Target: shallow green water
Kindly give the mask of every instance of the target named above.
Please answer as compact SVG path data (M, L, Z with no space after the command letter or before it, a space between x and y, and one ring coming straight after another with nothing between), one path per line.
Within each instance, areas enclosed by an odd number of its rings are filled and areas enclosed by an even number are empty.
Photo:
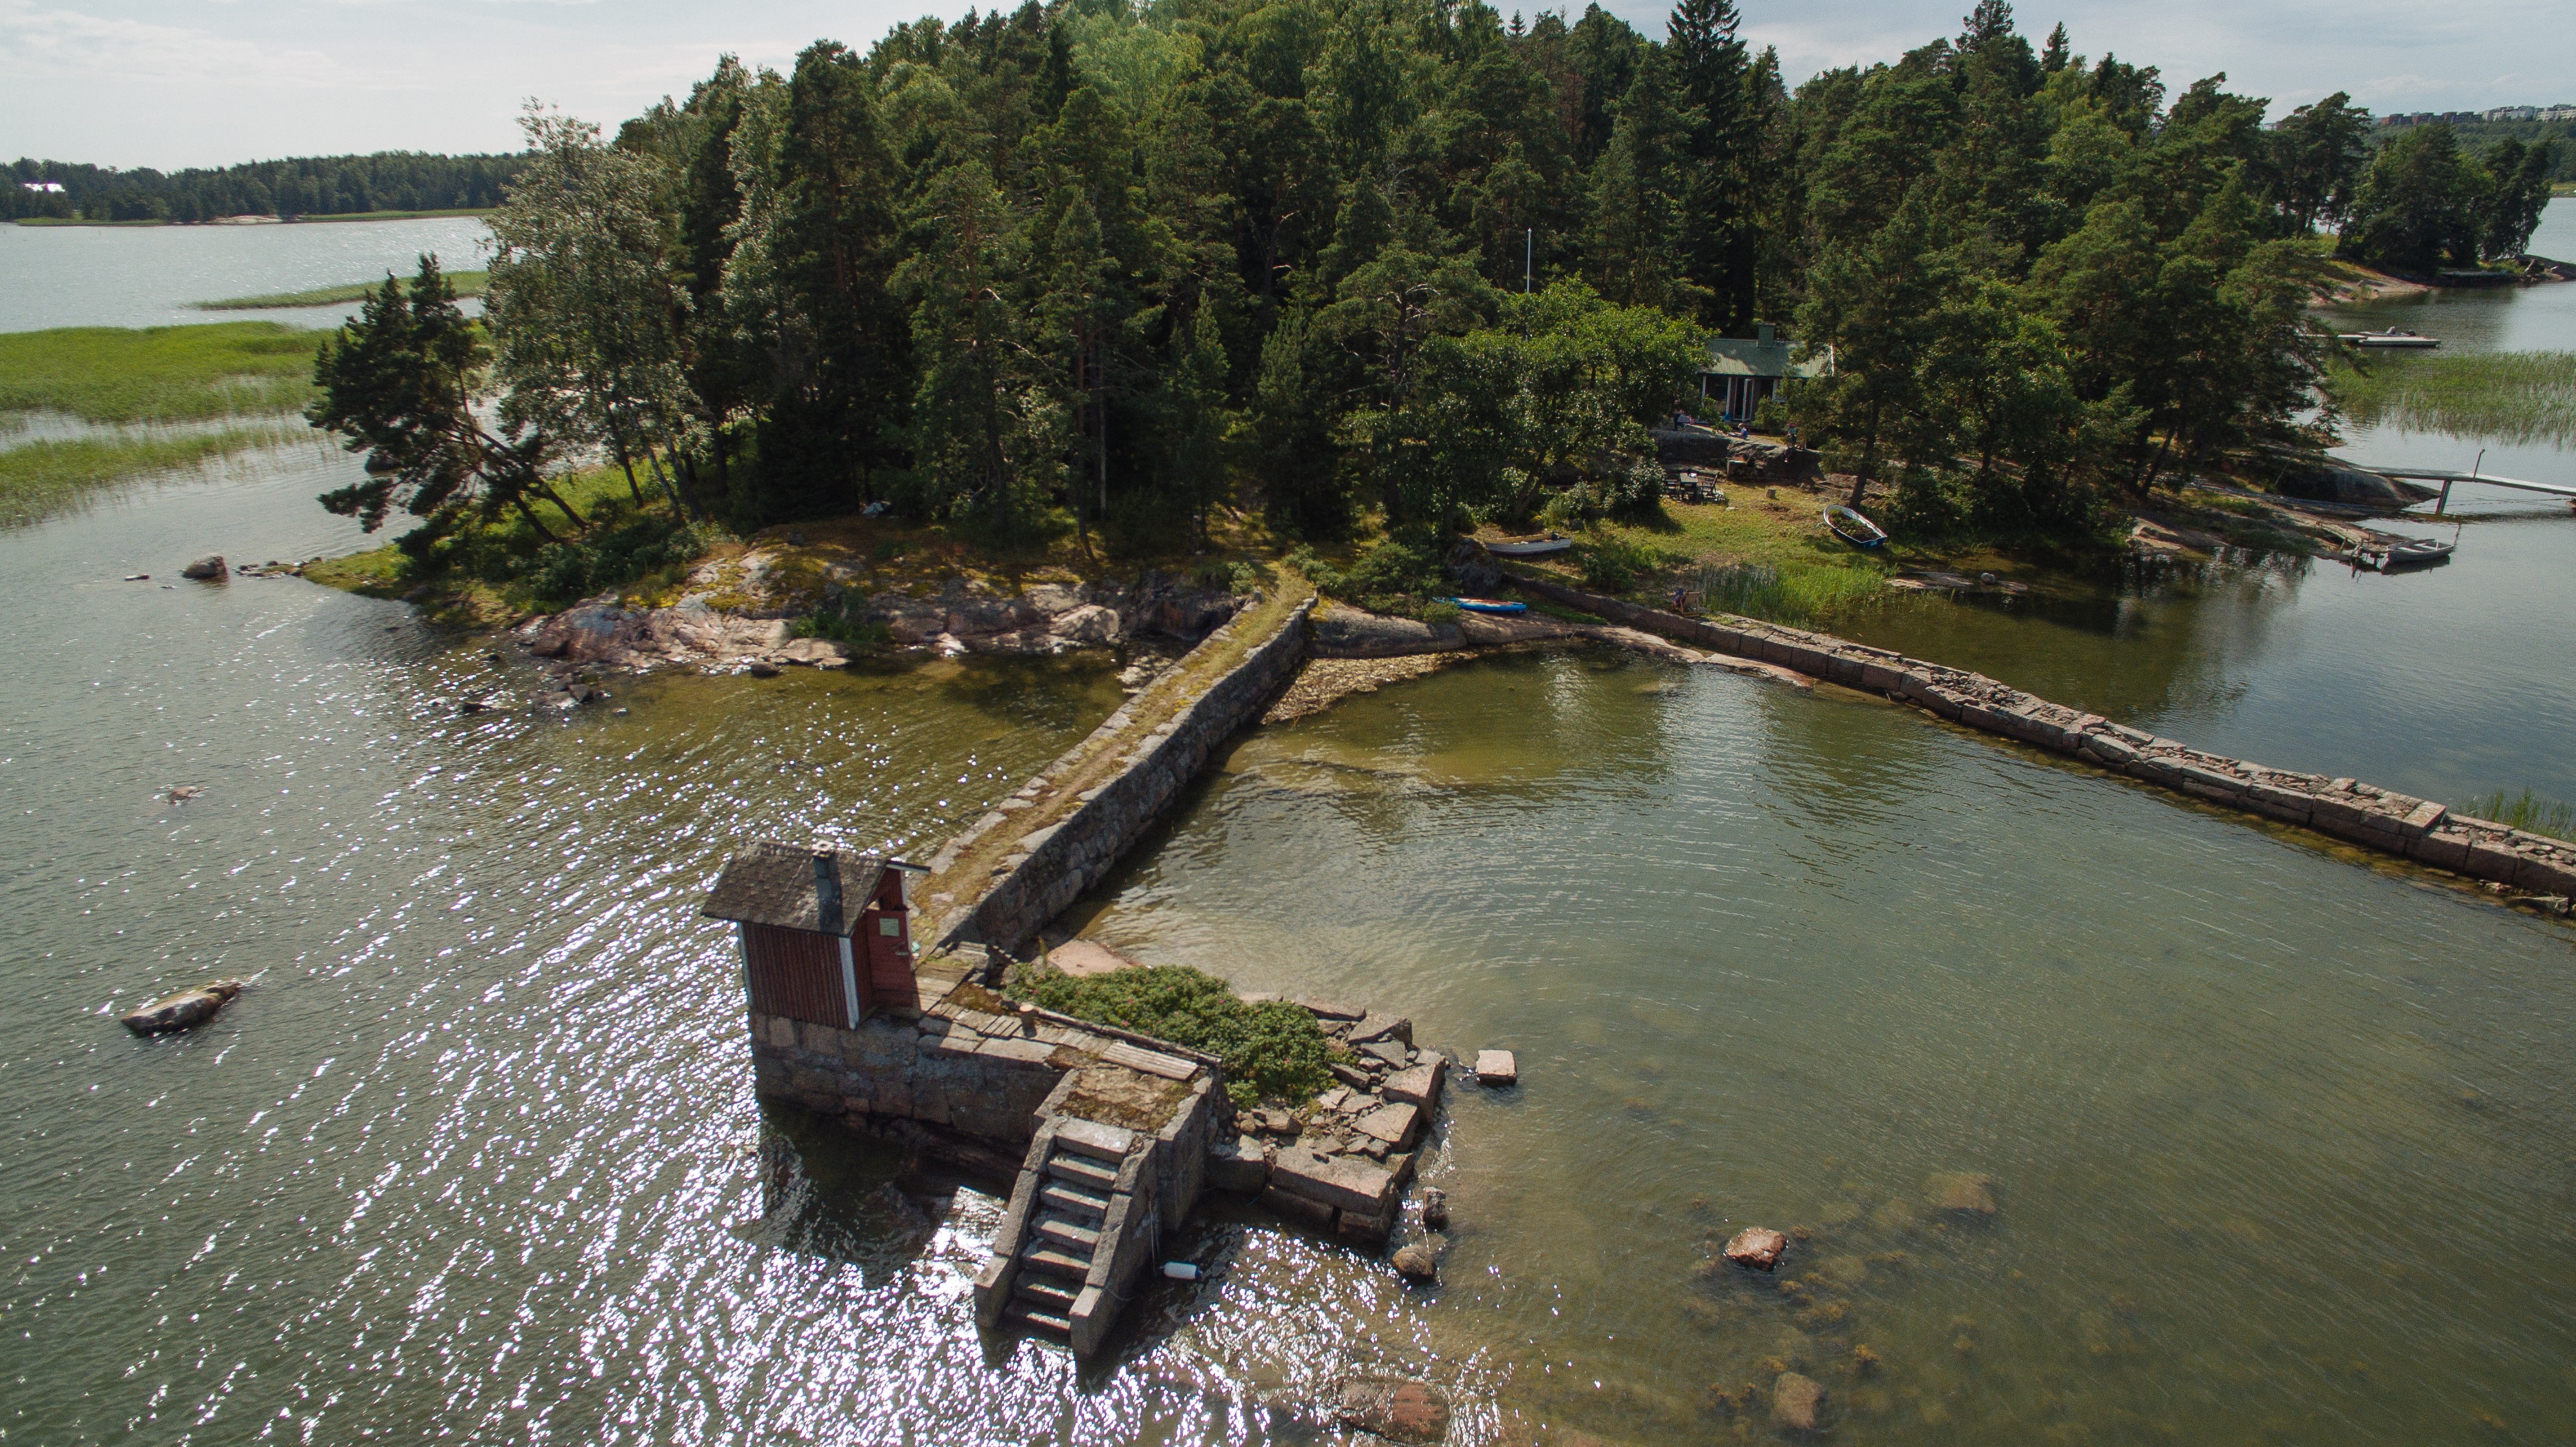
M1843 1411L1842 1442L2462 1441L2492 1415L2511 1441L2559 1441L2575 1430L2574 1056L2576 934L2327 855L2318 845L1878 706L1600 656L1477 662L1250 739L1154 854L1111 888L1092 931L1146 960L1200 963L1252 988L1359 999L1410 1013L1424 1043L1517 1049L1525 1084L1511 1095L1463 1093L1432 1181L1451 1192L1458 1224L1443 1286L1418 1306L1436 1351L1478 1362L1506 1410L1628 1441L1695 1442L1738 1430L1708 1388L1768 1382L1782 1359L1824 1380ZM1695 1280L1712 1243L1752 1223L1812 1230L1784 1273L1812 1283L1802 1302L1731 1273ZM1943 1220L1926 1205L1931 1176L1990 1174L2002 1209L1992 1220Z

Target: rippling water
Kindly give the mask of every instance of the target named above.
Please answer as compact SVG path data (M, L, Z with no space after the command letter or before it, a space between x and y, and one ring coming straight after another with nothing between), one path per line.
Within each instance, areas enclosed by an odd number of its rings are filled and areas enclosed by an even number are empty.
M356 311L355 306L206 313L193 304L241 296L268 295L380 280L388 270L410 277L421 252L435 252L449 271L480 267L488 232L479 217L403 221L310 223L287 225L123 227L0 227L0 332L71 326L153 326L262 318L307 326L333 326Z

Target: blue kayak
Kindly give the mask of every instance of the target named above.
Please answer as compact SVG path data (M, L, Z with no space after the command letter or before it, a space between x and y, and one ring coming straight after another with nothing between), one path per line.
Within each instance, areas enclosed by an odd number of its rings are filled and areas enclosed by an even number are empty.
M1457 597L1444 600L1450 602L1464 611L1491 614L1519 614L1527 611L1527 604L1520 602L1509 602L1478 598Z

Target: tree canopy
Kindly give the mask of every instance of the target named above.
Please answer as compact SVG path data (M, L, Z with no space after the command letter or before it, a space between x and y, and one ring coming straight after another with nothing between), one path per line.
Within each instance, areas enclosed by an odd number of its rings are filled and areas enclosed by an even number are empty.
M2332 225L2358 245L2418 246L2409 197L2473 169L2543 175L2549 158L2443 159L2433 135L2367 162L2361 113L2337 95L2264 128L2267 104L2209 77L2172 94L2156 68L2077 54L2062 25L2035 49L2003 0L1981 0L1959 31L1885 63L1828 71L1791 90L1774 55L1745 44L1732 0L1684 0L1653 38L1597 7L1508 19L1478 0L1064 0L900 25L864 51L819 41L782 74L723 59L707 80L606 135L541 111L496 232L489 315L501 434L623 462L636 486L747 525L884 503L910 518L1173 543L1202 536L1214 509L1262 508L1292 532L1329 536L1375 507L1391 522L1624 506L1652 480L1647 424L1694 399L1700 341L1783 326L1833 371L1794 400L1794 417L1833 460L1932 518L2064 527L2161 469L2292 434L2326 344L2302 313ZM2428 243L2450 255L2521 244L2520 191L2495 183L2460 215L2436 206Z

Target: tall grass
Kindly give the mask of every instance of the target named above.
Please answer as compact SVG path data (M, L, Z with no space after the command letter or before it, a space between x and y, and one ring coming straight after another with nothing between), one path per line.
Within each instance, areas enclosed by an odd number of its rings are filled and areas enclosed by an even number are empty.
M2576 444L2576 352L2525 352L2494 354L2372 356L2364 368L2340 363L2329 376L2328 388L2350 419L2367 425L2389 422L2411 429L2519 443Z
M361 300L380 286L381 282L361 282L292 292L255 295L194 303L195 309L209 311L272 309L345 304ZM478 297L485 294L488 282L488 270L467 270L443 273L458 297Z
M2471 798L2459 806L2460 812L2528 832L2576 842L2576 806L2544 798L2525 788L2518 797L2509 797L2502 791Z
M67 413L93 423L181 422L296 411L310 398L313 358L324 334L265 320L142 329L79 328L0 334L0 413L46 410Z
M15 525L44 518L71 505L82 493L97 486L145 474L192 467L208 461L312 437L311 431L300 423L277 424L149 435L124 435L38 440L0 450L0 525Z
M1686 577L1684 586L1695 596L1702 611L1728 613L1793 624L1818 623L1878 595L1884 585L1879 573L1852 568L1703 560Z

